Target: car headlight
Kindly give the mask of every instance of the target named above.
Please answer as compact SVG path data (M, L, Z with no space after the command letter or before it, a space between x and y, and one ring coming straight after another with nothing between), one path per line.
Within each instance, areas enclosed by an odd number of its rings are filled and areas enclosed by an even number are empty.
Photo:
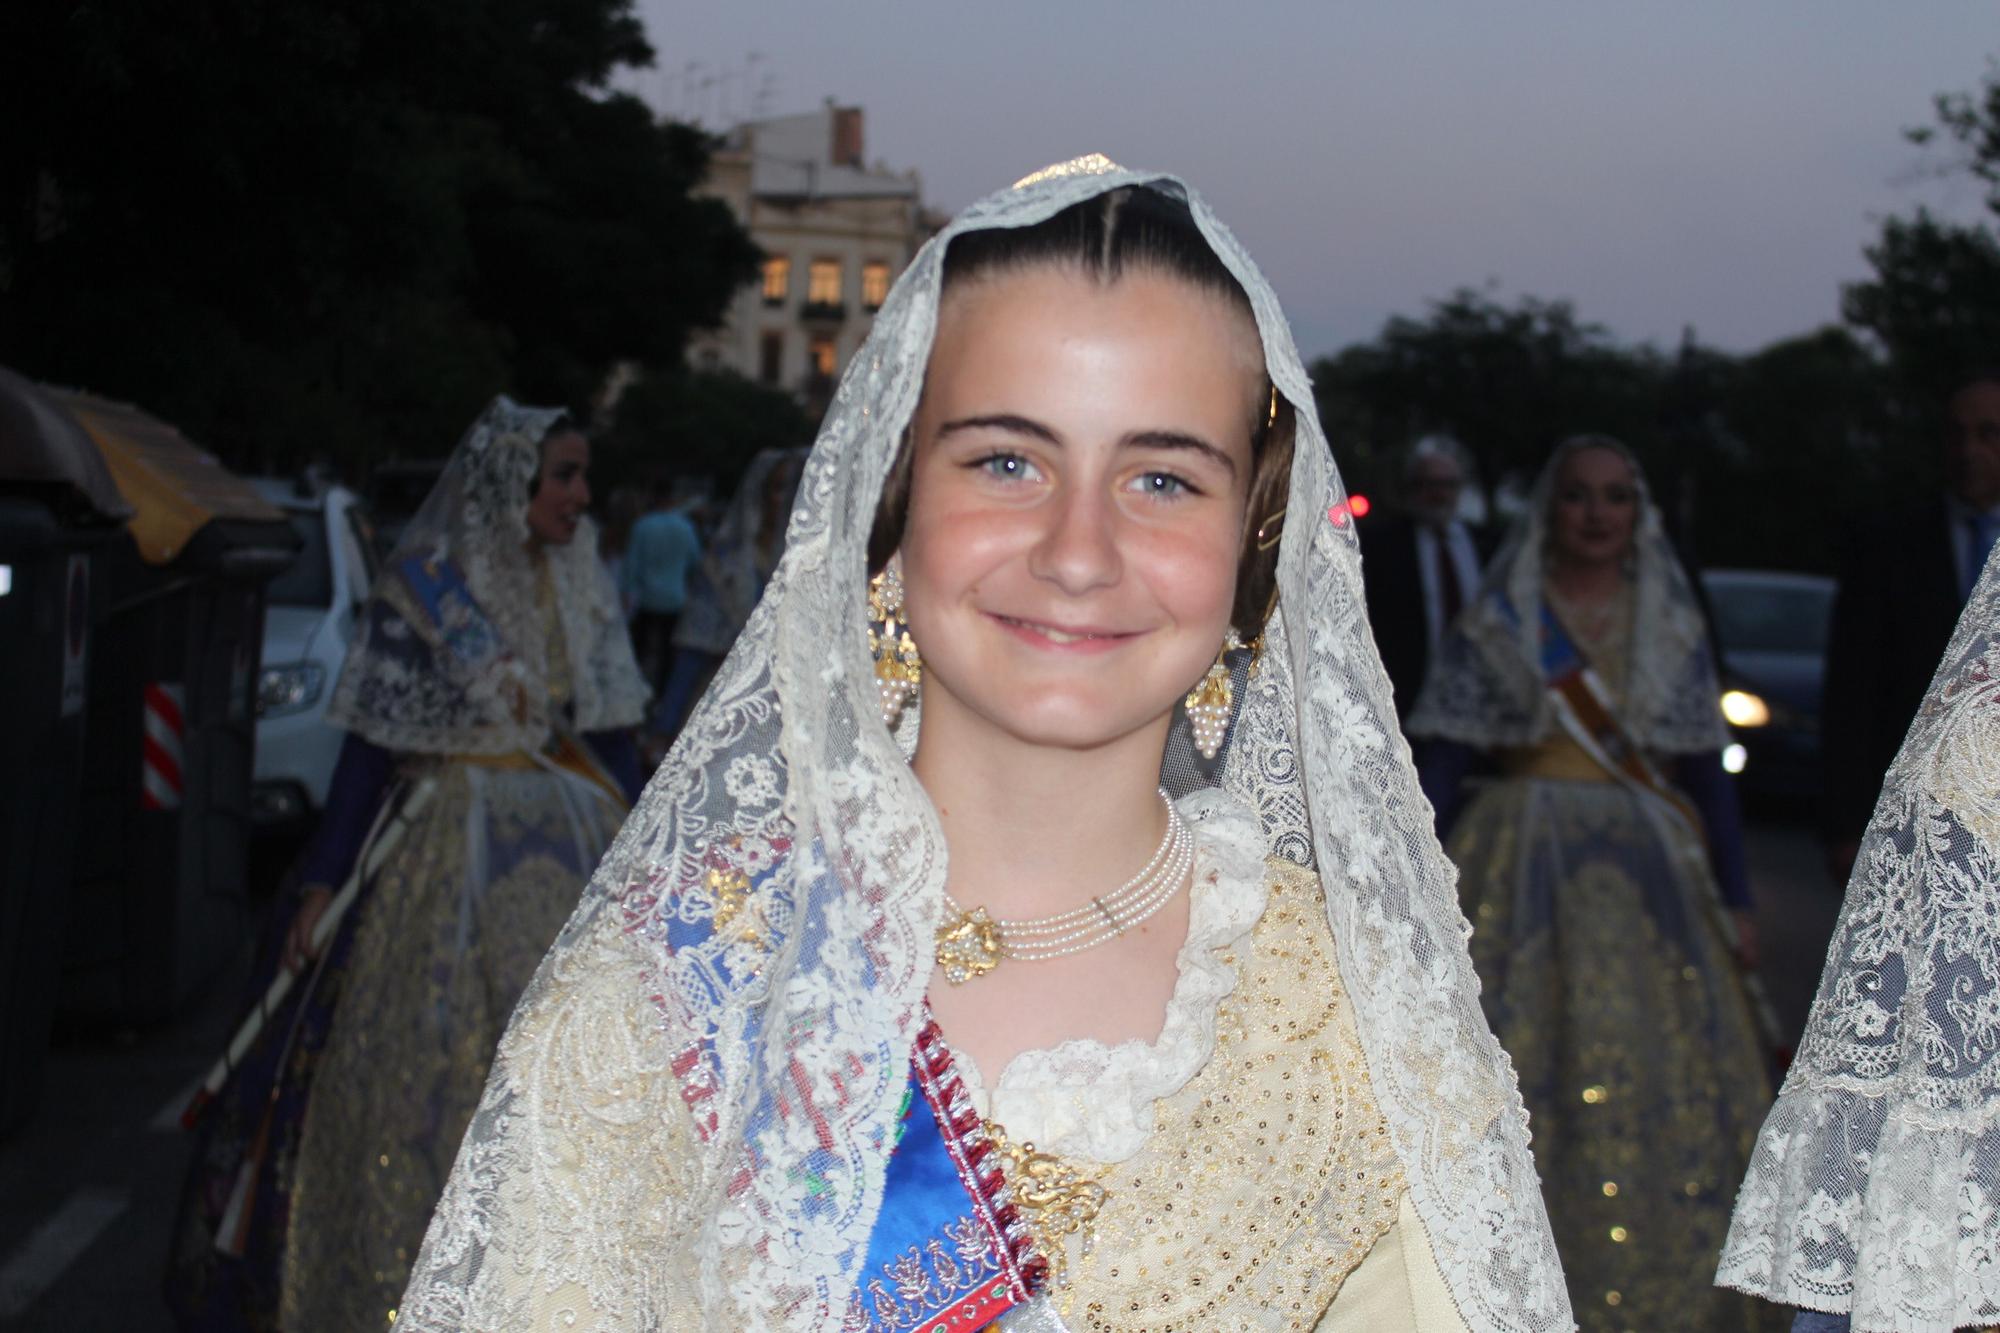
M260 673L257 697L257 712L260 717L281 716L297 712L312 706L321 695L326 680L323 666L313 662L298 662L268 666Z
M1745 690L1731 689L1723 693L1720 700L1721 710L1725 718L1731 725L1741 728L1755 728L1767 725L1771 720L1771 709L1761 697Z

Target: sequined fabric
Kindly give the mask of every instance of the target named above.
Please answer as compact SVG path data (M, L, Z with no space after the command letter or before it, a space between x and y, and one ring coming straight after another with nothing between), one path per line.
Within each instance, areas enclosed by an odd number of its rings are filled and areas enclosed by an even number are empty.
M438 765L438 792L387 865L363 906L350 967L307 1103L293 1180L281 1302L283 1327L290 1329L382 1329L394 1311L514 1003L575 904L587 875L614 832L619 813L593 784L571 773L457 761Z
M1495 1032L1512 1055L1531 1117L1532 1145L1576 1314L1585 1329L1745 1329L1771 1326L1772 1309L1708 1285L1726 1231L1733 1192L1771 1094L1756 1029L1733 961L1706 904L1712 895L1703 851L1616 782L1510 776L1475 798L1447 844L1461 871L1461 897L1473 925L1472 951ZM1575 748L1560 735L1546 746Z
M1331 1306L1343 1283L1395 1221L1406 1186L1388 1130L1372 1091L1350 1004L1333 965L1321 891L1313 873L1276 859L1268 867L1269 898L1252 934L1217 955L1241 980L1214 1012L1214 1053L1185 1087L1151 1107L1154 1131L1134 1157L1111 1165L1064 1158L1078 1176L1099 1183L1104 1193L1086 1246L1083 1231L1060 1238L1067 1283L1045 1299L1070 1329L1127 1331L1223 1328L1313 1329ZM1045 1127L1031 1124L1010 1133L1041 1136Z

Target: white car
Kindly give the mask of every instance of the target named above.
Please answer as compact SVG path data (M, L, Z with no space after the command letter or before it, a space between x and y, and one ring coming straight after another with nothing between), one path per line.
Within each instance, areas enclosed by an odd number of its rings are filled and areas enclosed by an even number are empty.
M325 721L326 706L356 630L377 567L374 541L359 496L342 486L272 478L251 479L261 495L287 513L304 544L296 563L269 583L257 699L258 712L251 803L256 825L272 830L298 827L324 809L329 783L345 733Z

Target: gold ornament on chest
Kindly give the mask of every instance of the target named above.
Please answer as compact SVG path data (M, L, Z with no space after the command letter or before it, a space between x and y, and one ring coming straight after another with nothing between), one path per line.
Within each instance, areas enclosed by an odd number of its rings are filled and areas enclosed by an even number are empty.
M1080 1235L1082 1256L1088 1257L1094 1249L1097 1220L1109 1195L1102 1185L1060 1157L1037 1149L1032 1142L1016 1144L996 1121L987 1120L984 1126L1002 1161L1004 1175L1013 1201L1026 1215L1039 1251L1050 1262L1049 1282L1056 1287L1064 1285L1066 1273L1066 1237Z
M1087 905L1045 917L1012 920L993 917L984 906L966 908L945 892L945 916L935 932L935 961L950 985L957 986L991 973L1002 961L1046 961L1098 946L1140 924L1162 909L1186 883L1193 864L1193 839L1190 830L1163 789L1157 793L1166 811L1166 831L1152 857L1139 872L1113 891L1089 898Z
M936 933L936 961L949 983L955 986L990 973L1002 961L1000 928L988 915L984 907L951 913Z

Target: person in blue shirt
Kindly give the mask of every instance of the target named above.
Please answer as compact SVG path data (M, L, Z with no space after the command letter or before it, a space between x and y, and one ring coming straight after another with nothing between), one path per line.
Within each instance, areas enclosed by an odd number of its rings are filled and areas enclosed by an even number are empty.
M690 519L674 505L670 483L663 478L654 484L650 509L632 527L620 571L620 594L630 611L633 642L642 672L656 697L660 694L670 659L675 628L687 600L690 573L699 565L702 553L699 537Z

